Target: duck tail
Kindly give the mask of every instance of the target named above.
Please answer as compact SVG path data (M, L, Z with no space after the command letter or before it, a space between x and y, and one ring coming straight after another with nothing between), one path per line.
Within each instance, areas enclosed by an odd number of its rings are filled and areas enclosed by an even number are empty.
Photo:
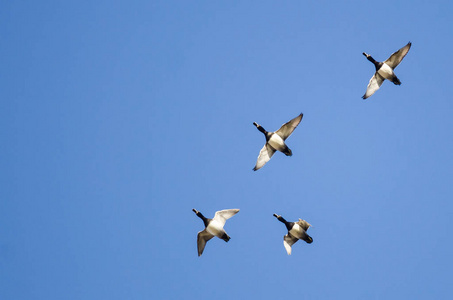
M394 77L392 80L392 82L396 85L401 85L401 83L399 79L395 76Z
M306 243L311 244L313 241L312 237L307 234L303 237L303 239Z
M292 152L291 149L289 149L286 145L286 148L281 152L283 153L287 156L292 156Z
M221 238L223 240L226 242L227 242L231 239L230 236L228 236L225 232Z

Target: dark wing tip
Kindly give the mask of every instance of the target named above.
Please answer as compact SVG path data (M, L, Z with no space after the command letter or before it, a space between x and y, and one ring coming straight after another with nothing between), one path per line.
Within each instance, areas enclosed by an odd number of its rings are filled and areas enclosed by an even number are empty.
M365 96L367 95L363 95L362 98L364 100L366 100L368 97Z

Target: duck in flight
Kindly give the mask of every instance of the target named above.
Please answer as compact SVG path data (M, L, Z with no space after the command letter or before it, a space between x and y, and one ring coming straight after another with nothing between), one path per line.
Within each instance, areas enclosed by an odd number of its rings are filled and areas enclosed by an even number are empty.
M195 209L191 209L198 217L202 219L204 223L205 229L199 232L198 231L197 240L198 256L201 256L205 247L207 241L211 239L215 236L227 242L231 239L230 238L223 228L225 224L226 220L230 218L239 212L239 209L229 209L218 211L215 214L214 218L211 219L204 217L202 213Z
M288 231L288 232L284 237L283 243L288 255L291 255L292 245L299 240L303 240L310 244L314 241L306 232L311 225L307 221L299 219L299 221L295 222L289 222L284 219L281 215L273 214L273 216L277 218L280 222L284 223Z
M365 94L361 98L366 99L375 93L380 87L384 81L386 79L392 82L396 85L402 84L395 74L394 70L401 62L408 52L411 46L411 41L408 44L392 54L386 61L382 62L378 62L367 53L363 52L363 55L371 62L375 65L376 72L370 80Z
M263 127L255 122L253 123L257 128L260 131L265 135L266 142L259 154L256 165L253 169L255 171L261 168L270 160L273 155L277 150L283 153L287 156L292 156L292 152L285 143L285 141L292 133L302 120L303 114L301 114L288 122L282 125L278 130L274 132L270 132L266 131Z

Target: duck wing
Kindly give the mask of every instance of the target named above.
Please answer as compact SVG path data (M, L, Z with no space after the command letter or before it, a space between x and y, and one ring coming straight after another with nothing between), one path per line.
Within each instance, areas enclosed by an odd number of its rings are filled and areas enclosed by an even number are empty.
M211 234L205 229L202 231L198 232L197 239L198 256L201 256L203 252L207 241L208 241L214 237L215 236Z
M408 44L392 54L385 62L388 65L393 69L397 67L401 62L408 52L411 46L411 42L408 43Z
M301 112L301 114L288 122L282 125L275 133L276 133L284 140L286 140L292 133L302 120L303 115Z
M271 158L276 151L274 148L267 143L266 143L261 150L258 157L257 162L254 168L252 169L255 171L259 169L265 165Z
M297 242L298 239L293 236L289 233L284 236L284 239L283 243L288 255L291 255L292 248L291 248L293 244Z
M375 93L380 87L384 81L385 80L384 77L383 77L376 72L370 80L368 85L367 88L366 93L361 97L364 99L366 99Z
M300 221L295 222L305 231L307 231L311 225L311 223L310 225L307 221L300 219L298 220Z
M225 210L217 211L213 219L219 222L224 226L226 220L230 218L239 212L239 209L227 209Z

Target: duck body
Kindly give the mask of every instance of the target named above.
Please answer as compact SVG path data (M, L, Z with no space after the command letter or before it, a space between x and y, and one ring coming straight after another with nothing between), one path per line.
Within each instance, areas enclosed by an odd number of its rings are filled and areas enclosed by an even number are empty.
M283 153L287 156L292 156L292 152L285 143L282 137L276 133L271 133L270 138L267 139L267 143L274 149Z
M298 238L299 239L304 239L306 236L305 229L304 231L300 225L299 227L299 224L292 222L290 222L294 224L293 225L291 229L287 232L291 235Z
M206 231L212 235L224 240L226 242L228 242L231 238L228 236L223 228L224 224L216 220L210 219L210 220L207 227L206 226Z
M396 76L392 68L385 63L382 63L381 67L377 70L377 73L386 79L393 82L394 84L398 85L402 84Z

